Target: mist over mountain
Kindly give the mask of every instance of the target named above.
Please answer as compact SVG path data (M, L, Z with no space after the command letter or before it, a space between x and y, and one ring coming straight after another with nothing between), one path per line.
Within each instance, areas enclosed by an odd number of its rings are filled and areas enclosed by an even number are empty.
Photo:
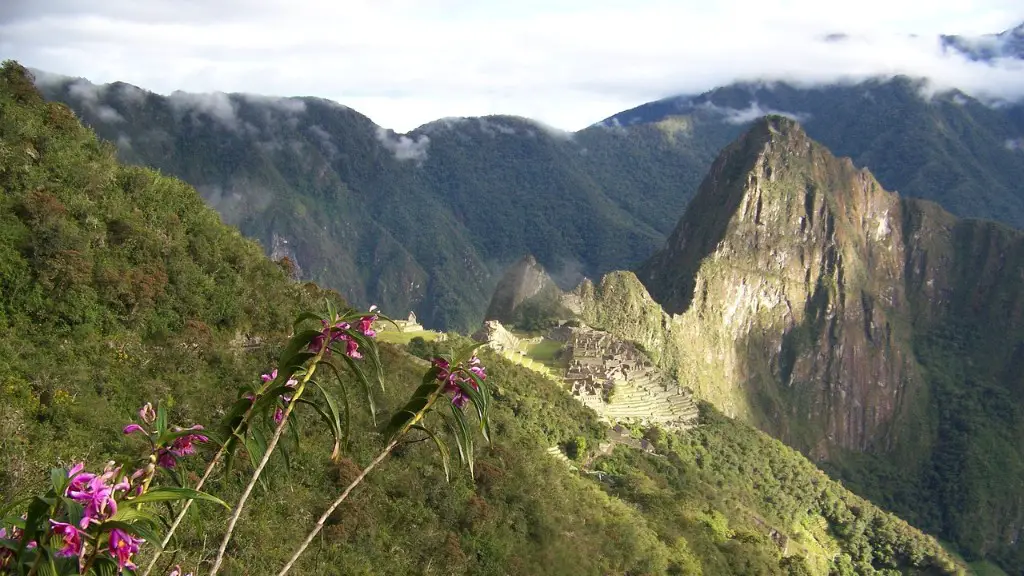
M56 79L39 74L38 83L49 98L65 102L102 137L117 144L119 156L127 162L153 167L191 182L226 221L262 243L274 257L288 256L303 276L336 288L357 304L379 303L386 312L402 316L413 309L427 326L469 330L480 324L499 271L526 253L532 253L565 289L574 286L581 278L631 266L647 257L663 241L720 142L684 137L675 128L642 127L625 132L595 127L578 133L566 133L517 117L453 118L432 122L408 134L394 134L349 108L316 98L273 99L244 95L177 93L164 97L123 84L96 86L82 80Z
M811 136L839 155L851 157L856 165L869 168L886 188L911 197L933 200L959 216L996 219L1021 228L1024 224L1024 103L987 104L958 92L930 93L927 82L903 77L887 81L877 80L855 84L803 88L780 82L735 84L693 97L682 96L646 104L610 117L600 124L607 126L630 126L675 121L703 124L705 129L735 138L756 118L768 113L779 114L798 120Z
M996 34L991 34L974 37L951 35L942 35L941 40L943 46L956 51L967 56L973 60L990 62L999 58L1024 59L1024 22L1018 26Z
M453 575L759 574L964 575L968 567L932 537L842 487L792 449L702 403L699 427L688 430L636 429L645 441L613 431L553 380L484 349L480 351L494 399L489 411L493 439L476 447L475 472L446 475L433 446L412 440L394 451L326 521L322 542L296 565L296 574L340 569L362 573L421 574L434 568ZM287 345L295 314L328 301L344 305L338 294L287 277L291 267L274 265L256 244L222 221L191 186L154 170L118 163L116 146L100 141L62 104L43 101L23 67L8 61L0 69L0 288L0 490L5 506L23 495L51 489L53 463L138 457L138 445L124 438L123 423L154 397L178 419L215 425ZM226 563L228 573L276 574L315 517L345 487L386 443L358 393L343 419L354 430L339 461L326 456L334 434L310 412L292 413L295 449L267 461L267 488L254 492ZM414 348L380 342L386 384L374 392L380 417L397 412L421 382L426 361L410 354ZM182 521L170 562L201 569L211 562L209 539L231 510L211 507ZM529 257L509 281L513 305L553 292L552 283ZM240 456L231 468L218 470L204 489L235 502L254 463ZM199 446L174 469L193 484L217 446ZM465 339L451 334L447 342L420 343L423 357L465 346ZM147 531L147 545L133 557L141 565L161 536ZM132 530L132 516L152 511L133 506L120 525ZM391 147L408 150L423 140L396 138ZM60 535L36 545L41 550L64 545ZM0 519L6 531L20 522L13 513ZM61 573L80 572L73 557Z

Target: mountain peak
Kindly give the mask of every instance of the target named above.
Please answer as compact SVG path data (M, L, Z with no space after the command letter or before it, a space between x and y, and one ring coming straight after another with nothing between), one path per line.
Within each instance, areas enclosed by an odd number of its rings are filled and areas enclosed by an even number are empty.
M638 273L654 297L670 312L683 312L690 306L696 286L698 272L706 258L719 258L724 252L756 250L782 253L806 241L835 243L837 221L851 221L848 231L861 227L851 224L867 217L866 213L888 205L891 198L868 171L857 169L849 158L836 158L827 148L811 139L797 122L787 117L773 115L760 118L741 136L722 151L663 249L642 265ZM783 250L782 244L795 244Z

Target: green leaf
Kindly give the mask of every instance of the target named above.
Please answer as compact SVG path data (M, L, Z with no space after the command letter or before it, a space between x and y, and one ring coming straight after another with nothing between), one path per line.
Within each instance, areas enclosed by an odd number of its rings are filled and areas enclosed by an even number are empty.
M317 336L321 334L321 330L307 329L294 335L289 341L285 349L279 357L278 368L278 379L282 379L283 374L283 370L289 366L295 365L294 358L308 349L310 344Z
M297 331L300 325L307 320L316 320L320 321L325 320L320 314L308 311L302 313L297 317L293 323L293 330Z
M411 424L415 424L431 408L432 400L440 391L441 383L421 385L415 392L413 396L404 407L395 413L390 420L384 431L385 437L392 439L404 432ZM430 390L426 395L422 392Z
M411 429L419 430L427 434L433 441L441 457L446 480L446 481L450 481L450 452L446 444L432 431L423 426L417 424L412 426Z
M331 459L336 461L340 455L341 447L341 432L335 426L335 422L332 416L319 405L309 400L303 398L298 400L301 403L311 406L331 429L334 440L334 446L331 455Z
M490 442L489 427L486 423L487 417L487 404L486 397L478 390L473 387L470 383L459 381L457 383L460 389L470 400L476 410L481 426L481 431L486 441ZM475 381L480 382L475 376L472 376Z
M162 522L159 516L148 511L131 506L121 506L116 514L108 520L114 521L130 523L138 521L142 521L147 522L153 525L158 525Z
M69 480L67 470L60 468L51 468L51 484L55 494L58 495L63 495L68 484Z
M246 451L249 457L251 465L253 469L257 468L267 449L267 442L262 430L258 427L254 427L250 429L250 433L245 442ZM261 486L264 490L268 490L264 476L261 475L259 481Z
M68 523L75 525L78 525L84 514L84 509L81 504L68 498L62 498L63 506L67 512L68 518Z
M468 384L459 383L464 392L467 388L472 391L470 398L476 408L481 433L485 440L490 443L491 439L489 423L490 393L486 383L477 376L467 370L470 377L477 385L479 389L475 390Z
M118 572L118 566L116 562L110 558L103 556L97 556L94 561L92 566L98 576L117 576Z
M143 494L128 501L133 504L152 502L169 501L189 499L206 501L221 505L226 508L230 509L230 506L218 498L209 494L189 488L178 487L155 488Z
M458 430L449 417L442 412L437 412L444 422L449 433L452 437L457 439L459 434ZM466 463L466 456L463 445L461 442L456 441L456 445L458 449L461 463Z
M60 572L58 571L54 561L54 557L52 552L48 546L38 546L36 549L38 554L42 557L43 561L37 564L36 574L40 576L59 576Z
M121 521L109 520L102 523L99 527L99 533L101 534L115 529L119 529L139 537L145 540L147 544L152 546L159 550L162 537L145 522L140 522L130 523Z
M321 364L328 366L334 374L338 382L338 385L342 395L344 410L344 429L339 431L342 436L342 451L348 448L351 426L351 412L347 388L337 367L331 361L322 361ZM330 405L333 401L322 388L322 390ZM331 409L334 414L338 414L336 406Z
M157 411L156 428L158 436L162 436L167 429L167 412L165 408L162 403L157 405Z
M453 366L464 363L471 359L474 354L475 350L486 344L486 342L481 342L479 343L474 343L467 346L458 351L453 353L451 364Z
M182 437L192 434L200 434L205 436L207 435L205 431L200 429L194 429L190 430L179 430L181 431L168 430L159 436L157 441L157 445L166 446L176 439Z
M343 353L339 354L343 358L350 368L356 375L363 388L368 404L370 410L372 423L376 427L377 423L376 416L376 403L374 397L373 391L368 380L363 372L352 358Z
M346 332L358 343L360 352L363 354L364 361L368 363L379 386L382 392L386 392L383 381L383 370L376 342L356 330L351 330Z
M55 499L52 499L34 496L27 510L23 531L22 542L23 547L32 541L38 541L47 528L47 521L51 516L51 511L55 503Z
M456 439L460 446L460 452L463 453L472 478L474 475L474 467L473 440L471 432L462 410L452 404L451 409L456 421Z

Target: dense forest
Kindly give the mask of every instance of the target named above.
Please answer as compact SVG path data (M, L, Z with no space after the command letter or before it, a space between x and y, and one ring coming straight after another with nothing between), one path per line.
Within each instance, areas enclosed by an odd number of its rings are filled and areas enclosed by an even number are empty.
M240 387L268 369L298 312L340 296L290 279L285 266L266 259L259 246L224 224L189 185L150 170L119 164L113 146L101 142L63 105L44 102L23 67L8 61L0 71L0 298L0 495L12 500L41 488L49 467L82 460L99 461L139 450L120 430L145 401L161 402L178 422L216 422ZM551 381L493 355L484 354L494 398L492 446L479 446L474 477L462 472L446 483L433 448L423 443L404 445L330 521L323 538L298 566L302 574L402 574L786 574L957 573L963 570L934 540L833 483L802 456L749 427L702 407L702 427L686 435L644 430L657 446L657 455L619 448L607 456L595 450L605 438L606 426ZM271 462L271 471L244 517L229 554L227 573L266 574L285 560L306 527L337 491L380 449L382 439L363 411L352 411L354 437L345 458L333 464L327 456L330 438L299 421L300 452ZM202 571L227 511L205 507L186 521L166 560ZM381 343L386 383L378 401L385 418L416 384L427 364L399 347ZM249 464L240 461L234 472L216 477L209 489L227 500L237 496ZM574 443L582 473L545 454L548 447ZM440 347L459 346L460 336L453 334L443 343L421 345L418 351L429 358ZM201 451L198 461L182 462L182 478L193 478L208 453Z

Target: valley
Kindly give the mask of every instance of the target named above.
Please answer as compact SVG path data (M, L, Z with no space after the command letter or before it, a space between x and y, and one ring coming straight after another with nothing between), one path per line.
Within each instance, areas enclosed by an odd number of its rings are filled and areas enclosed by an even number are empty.
M114 456L125 449L116 425L151 396L168 402L177 418L209 423L224 413L239 387L266 369L302 309L376 303L396 321L374 323L387 382L374 397L383 417L396 412L436 355L479 342L494 398L492 443L478 445L476 469L446 481L427 442L404 445L327 526L321 550L303 561L304 574L337 567L364 574L1023 574L1024 484L1024 387L1019 372L1024 339L1024 232L1024 156L1005 143L1024 130L1019 104L994 109L957 93L919 99L914 82L903 77L821 89L740 83L698 96L654 102L575 133L560 133L524 118L449 118L397 135L345 106L314 98L267 99L225 94L216 110L184 95L160 96L127 85L33 77L17 63L5 62L0 80L0 329L0 493L34 490L53 461ZM273 477L253 505L254 522L241 529L227 572L262 574L289 552L298 536L278 527L308 523L384 443L375 419L345 408L358 432L340 462L307 449L272 464ZM189 519L174 552L195 567L210 563L206 519ZM313 427L295 431L305 445L324 445L327 436ZM224 495L240 493L237 473L214 480ZM733 113L749 107L777 112L738 123ZM840 102L847 115L825 113Z

